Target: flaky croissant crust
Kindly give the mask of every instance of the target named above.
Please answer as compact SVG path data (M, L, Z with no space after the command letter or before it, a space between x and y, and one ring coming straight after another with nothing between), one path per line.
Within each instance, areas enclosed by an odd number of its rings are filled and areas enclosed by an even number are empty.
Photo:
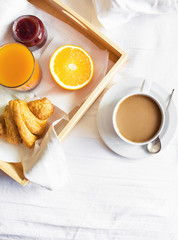
M8 142L16 145L22 142L29 148L33 147L35 142L44 132L47 124L48 118L52 115L53 111L53 106L51 102L47 98L43 98L43 99L32 101L28 103L20 99L16 100L11 100L5 108L4 115L0 117L0 136L5 138Z

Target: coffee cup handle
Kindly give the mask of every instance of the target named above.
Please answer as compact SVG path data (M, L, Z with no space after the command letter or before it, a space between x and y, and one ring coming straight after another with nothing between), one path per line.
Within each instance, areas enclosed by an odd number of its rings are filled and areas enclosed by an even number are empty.
M144 80L141 86L140 91L142 93L149 93L150 92L151 84L152 86L152 81L148 80Z

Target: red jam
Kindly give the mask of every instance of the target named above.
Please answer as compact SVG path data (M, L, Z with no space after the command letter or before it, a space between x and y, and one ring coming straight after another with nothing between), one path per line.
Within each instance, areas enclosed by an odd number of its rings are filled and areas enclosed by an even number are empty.
M45 43L47 39L47 32L41 20L35 16L31 15L23 15L15 20L12 27L12 31L14 39L19 42L24 44L25 45L31 50L33 51L38 49L42 47Z

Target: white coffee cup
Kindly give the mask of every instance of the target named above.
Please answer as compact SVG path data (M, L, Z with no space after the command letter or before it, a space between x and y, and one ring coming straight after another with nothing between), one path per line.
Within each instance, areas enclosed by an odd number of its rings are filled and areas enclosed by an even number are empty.
M114 109L112 119L114 129L116 133L121 139L127 143L129 143L135 145L145 145L157 138L161 133L162 130L164 126L165 120L165 114L162 106L160 102L148 92L150 92L151 85L151 81L145 80L144 80L142 84L141 88L139 92L132 93L125 96L118 101ZM155 135L150 139L148 141L142 142L136 142L130 141L130 140L126 138L120 133L119 128L117 125L117 123L116 119L118 110L121 103L126 99L132 96L136 96L134 95L139 95L146 96L153 100L156 103L160 110L161 114L161 123L159 129Z

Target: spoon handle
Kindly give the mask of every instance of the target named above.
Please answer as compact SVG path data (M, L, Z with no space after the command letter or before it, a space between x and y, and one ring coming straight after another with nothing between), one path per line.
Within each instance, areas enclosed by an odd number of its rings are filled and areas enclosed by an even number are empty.
M167 115L168 109L170 105L171 100L173 96L174 90L176 89L173 89L170 95L167 105L165 112L165 117Z

